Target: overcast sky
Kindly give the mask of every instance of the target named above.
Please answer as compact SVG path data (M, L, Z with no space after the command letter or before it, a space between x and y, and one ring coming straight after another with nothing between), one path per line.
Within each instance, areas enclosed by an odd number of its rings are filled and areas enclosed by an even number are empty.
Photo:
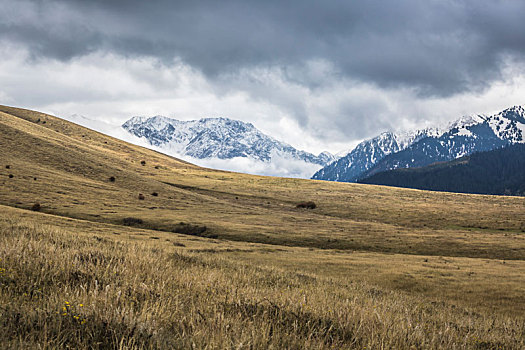
M525 1L498 0L326 1L223 0L219 1L68 0L0 0L0 103L44 111L63 117L78 114L110 124L121 123L133 115L162 115L184 119L221 116L252 122L256 127L296 147L317 153L324 150L338 152L385 130L426 126L445 122L465 114L492 113L514 105L525 105Z

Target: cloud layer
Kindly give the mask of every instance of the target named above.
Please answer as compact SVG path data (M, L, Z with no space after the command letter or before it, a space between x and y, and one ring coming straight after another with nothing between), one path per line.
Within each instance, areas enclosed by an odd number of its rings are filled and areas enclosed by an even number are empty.
M185 119L221 115L252 122L260 129L299 148L317 153L326 149L335 153L383 130L424 125L454 118L464 114L495 111L514 104L523 104L525 48L525 3L520 1L457 0L403 1L266 1L226 0L222 1L56 0L0 0L0 39L2 59L0 63L0 98L5 103L63 114L83 114L115 123L137 114L161 114Z

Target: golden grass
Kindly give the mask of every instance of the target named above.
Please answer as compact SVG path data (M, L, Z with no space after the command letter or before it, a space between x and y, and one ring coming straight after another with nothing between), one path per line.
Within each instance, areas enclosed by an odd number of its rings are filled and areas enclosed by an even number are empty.
M6 347L88 347L90 343L103 348L237 348L478 348L520 348L524 347L525 292L525 198L441 193L363 185L255 176L206 169L102 135L54 117L32 111L0 106L0 206L2 293L1 334L8 334ZM207 227L205 235L216 239L172 233L180 222ZM315 201L317 209L296 209L297 202ZM76 313L56 314L67 300ZM30 210L36 202L42 206L39 213ZM78 303L91 306L79 310Z
M524 346L524 323L516 318L480 314L441 303L430 303L423 299L342 279L330 279L304 273L296 273L264 265L246 263L212 254L190 254L172 246L158 247L147 242L118 242L101 237L22 222L3 222L0 231L1 280L0 297L0 326L5 347L50 348L235 348L248 349L391 348L437 348L518 349Z

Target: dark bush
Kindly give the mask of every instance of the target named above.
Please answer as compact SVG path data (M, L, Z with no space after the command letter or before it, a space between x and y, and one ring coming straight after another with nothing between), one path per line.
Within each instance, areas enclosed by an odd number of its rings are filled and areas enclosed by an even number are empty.
M206 232L207 228L206 226L202 226L189 224L181 222L174 227L173 232L178 233L190 235L200 236L204 233Z
M157 192L153 192L152 194L151 192L151 195L157 197L158 195L158 193Z
M5 167L6 169L10 169L10 165L6 165Z
M302 202L297 204L296 207L297 208L314 209L316 208L316 204L314 202L310 201L306 202Z
M146 165L146 161L144 160L143 160L140 162L142 166L145 166Z
M138 197L139 200L144 200L145 198L146 197L142 194L139 194Z
M155 169L159 169L160 168L157 164L157 166L155 166Z
M127 218L122 219L123 224L127 226L130 226L143 224L143 220L139 218L129 217L125 217Z
M10 179L14 177L14 175L13 174L9 174L8 176Z
M38 178L34 177L34 181L38 180L36 179Z
M115 182L116 178L113 176L112 175L109 179L110 182Z
M35 203L31 208L32 211L40 211L41 209L41 205L39 203Z

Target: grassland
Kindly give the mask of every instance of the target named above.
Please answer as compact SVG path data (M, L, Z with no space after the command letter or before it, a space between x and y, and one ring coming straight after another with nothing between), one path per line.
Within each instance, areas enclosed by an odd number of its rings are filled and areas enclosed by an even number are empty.
M140 148L41 113L0 106L0 233L1 285L0 330L5 336L5 347L144 348L464 348L525 348L525 198L437 193L375 186L253 176L201 168L150 150ZM206 232L196 235L173 233L181 222L207 228ZM296 202L314 200L318 207L313 210L295 208ZM142 220L127 227L124 218L134 218ZM36 202L42 207L38 213L30 210Z

